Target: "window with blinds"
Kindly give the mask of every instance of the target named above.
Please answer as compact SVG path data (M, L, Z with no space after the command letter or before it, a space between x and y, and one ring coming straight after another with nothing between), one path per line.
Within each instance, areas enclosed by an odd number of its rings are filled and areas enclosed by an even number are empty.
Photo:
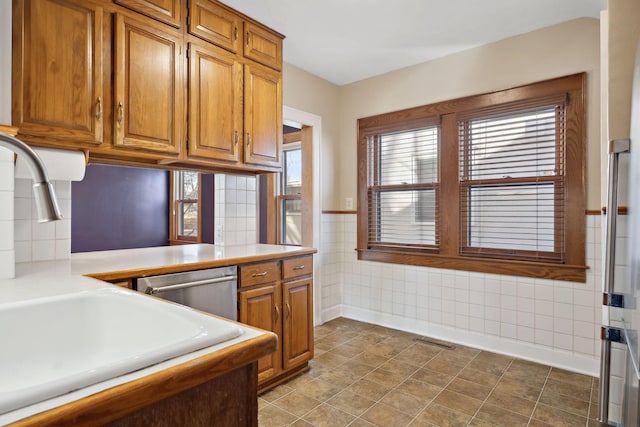
M561 102L532 108L525 105L510 105L496 112L477 111L472 118L467 118L459 122L459 156L461 253L479 256L508 256L519 259L544 260L556 262L563 261L564 236L563 225L565 221L564 200L564 106Z
M368 204L370 215L368 235L370 245L416 246L437 248L439 242L437 224L438 217L437 204L438 182L438 126L427 127L372 135L368 137Z
M489 93L358 119L358 259L492 273L575 281L586 281L585 250L585 171L586 133L584 95L585 73Z

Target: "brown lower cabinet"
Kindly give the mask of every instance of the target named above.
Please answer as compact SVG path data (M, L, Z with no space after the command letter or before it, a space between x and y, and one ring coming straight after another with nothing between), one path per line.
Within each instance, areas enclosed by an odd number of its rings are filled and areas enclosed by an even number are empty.
M313 266L312 255L239 266L238 318L240 322L273 332L278 336L278 349L272 354L258 360L258 391L264 391L308 369L308 361L313 358Z

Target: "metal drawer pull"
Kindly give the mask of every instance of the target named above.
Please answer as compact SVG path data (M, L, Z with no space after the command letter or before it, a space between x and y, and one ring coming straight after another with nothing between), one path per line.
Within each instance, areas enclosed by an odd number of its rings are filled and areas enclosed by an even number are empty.
M280 313L279 309L277 305L274 305L276 316L274 323L277 323L279 319L280 315Z
M117 109L118 110L117 117L117 122L119 126L121 126L123 121L123 103L119 101Z
M187 288L198 286L205 285L235 281L238 277L234 275L233 275L212 279L208 279L172 285L156 287L148 286L145 291L146 294L155 294L173 290L177 290Z
M292 268L294 269L292 270L303 270L305 267L305 265L300 265Z
M263 277L267 275L268 273L269 272L265 271L261 273L256 273L252 274L252 277Z
M95 116L97 120L101 120L102 114L102 102L101 97L98 97L96 101L95 111L96 110Z
M286 302L285 304L287 311L287 313L286 318L288 319L291 315L291 307L289 303L290 302Z

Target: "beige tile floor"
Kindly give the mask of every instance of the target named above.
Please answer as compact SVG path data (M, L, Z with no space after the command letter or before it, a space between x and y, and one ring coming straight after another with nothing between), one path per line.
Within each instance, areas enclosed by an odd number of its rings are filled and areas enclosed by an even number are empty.
M259 425L264 427L281 426L388 426L392 427L413 426L503 426L507 427L596 426L598 382L596 378L480 350L457 345L452 350L415 340L416 335L351 320L340 318L315 328L315 356L309 371L259 396Z

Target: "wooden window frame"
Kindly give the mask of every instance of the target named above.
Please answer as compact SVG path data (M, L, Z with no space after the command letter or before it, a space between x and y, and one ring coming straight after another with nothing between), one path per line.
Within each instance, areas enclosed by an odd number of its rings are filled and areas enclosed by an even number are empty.
M364 118L358 120L358 202L357 245L358 259L363 260L480 272L579 282L586 282L585 247L585 169L586 147L585 112L586 74L581 73L490 93L472 96ZM515 258L508 255L462 253L460 198L458 126L460 118L475 110L548 97L555 95L566 97L564 132L565 132L564 217L561 226L566 244L563 250L562 261L556 262ZM438 168L440 172L439 191L437 198L439 220L436 224L440 235L440 244L438 249L397 245L370 244L368 232L370 226L368 170L367 146L369 137L387 130L430 120L435 117L439 118L441 136Z
M178 199L176 196L176 187L175 189L176 175L181 171L176 170L172 170L170 174L170 197L171 201L170 206L170 238L169 245L175 245L201 243L202 241L202 188L200 175L199 173L198 194L198 199ZM198 236L184 236L179 234L179 213L180 203L198 203Z

